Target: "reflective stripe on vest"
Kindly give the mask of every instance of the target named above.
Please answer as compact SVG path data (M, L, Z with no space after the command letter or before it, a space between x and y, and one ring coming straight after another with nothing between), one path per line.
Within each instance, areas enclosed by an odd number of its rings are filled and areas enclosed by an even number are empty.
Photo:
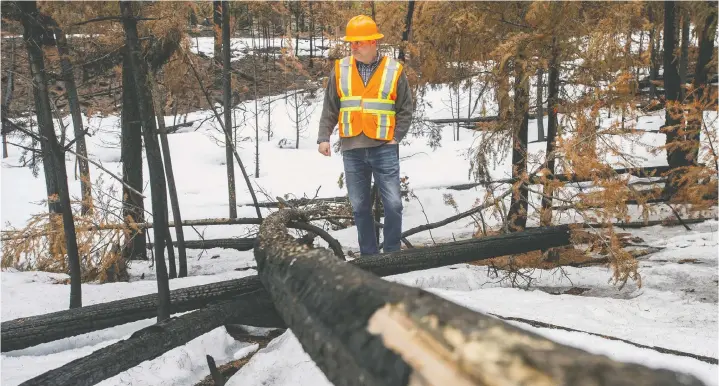
M387 62L384 68L381 80L381 85L377 101L365 99L365 111L378 114L377 138L389 140L388 135L389 115L395 115L394 107L395 103L394 100L388 99L393 90L396 83L396 79L399 74L399 63L395 60L391 58L387 58ZM371 108L367 105L374 106Z
M373 134L365 133L370 137L386 140L391 140L390 126L394 120L395 112L395 101L389 97L396 92L396 85L403 66L392 58L386 57L379 82L377 95L353 95L352 79L354 75L354 59L351 55L341 59L337 62L338 66L338 92L340 99L339 122L342 126L341 135L348 137L355 132L350 115L358 113L376 116L377 125ZM373 130L365 126L359 126L364 130ZM367 125L360 122L359 125Z
M342 135L349 136L351 132L351 119L350 117L351 111L357 111L361 110L361 97L352 97L352 83L351 79L352 63L352 57L345 57L340 62L340 75L340 118L343 125L344 133Z

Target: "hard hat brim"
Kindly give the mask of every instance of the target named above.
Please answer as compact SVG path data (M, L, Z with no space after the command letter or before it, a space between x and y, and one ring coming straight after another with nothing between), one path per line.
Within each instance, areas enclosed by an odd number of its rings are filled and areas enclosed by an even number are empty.
M380 33L376 33L371 35L365 36L345 36L341 39L346 42L363 41L372 40L376 40L380 39L384 37L384 35Z

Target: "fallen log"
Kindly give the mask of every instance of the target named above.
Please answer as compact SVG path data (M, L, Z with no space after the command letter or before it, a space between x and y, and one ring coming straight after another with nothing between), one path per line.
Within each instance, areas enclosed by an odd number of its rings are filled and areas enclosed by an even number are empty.
M259 287L255 292L247 293L231 300L209 306L203 309L158 323L137 331L129 338L97 350L86 356L72 361L58 368L49 371L20 384L27 386L35 385L54 386L75 386L94 385L137 365L147 360L151 360L178 346L185 344L200 335L223 325L241 319L252 324L274 321L270 324L282 325L282 321L277 316L269 299ZM253 309L252 313L246 312Z
M190 249L209 249L216 248L233 249L241 251L247 251L253 249L255 241L255 238L230 238L228 239L217 239L195 240L185 240L184 243L185 248ZM147 248L152 249L155 243L147 243ZM178 246L177 241L173 242L173 246Z
M591 177L579 177L575 174L556 174L553 176L534 176L528 180L530 184L542 184L542 178L549 180L557 180L562 182L571 183L589 182L596 178L609 178L615 175L629 174L637 177L644 178L659 177L670 170L669 166L653 166L655 167L633 168L627 168L611 169L605 172L600 172L596 173ZM454 190L467 190L475 187L496 184L508 184L516 182L516 179L507 178L505 179L453 185L444 188Z
M255 255L261 280L280 315L300 342L303 348L331 383L345 385L481 385L493 384L516 385L699 385L704 384L693 376L663 369L656 370L642 365L618 362L602 356L560 344L487 315L467 309L424 290L386 281L362 269L339 262L327 251L300 246L287 232L286 225L300 213L294 210L281 210L270 215L260 228Z
M348 196L336 196L338 197L320 198L304 198L285 200L286 204L278 201L270 202L262 202L258 203L259 206L265 208L277 208L289 206L304 206L312 204L344 203L348 203ZM243 204L238 206L253 206L255 205L250 203L248 204Z
M349 263L379 275L391 275L473 261L509 254L523 253L535 250L568 245L570 241L569 225L540 228L527 231L467 240L429 247L412 249L366 257L354 260ZM2 322L0 349L4 352L21 349L56 340L149 318L156 316L156 293L147 295L98 304ZM236 296L257 290L261 285L257 276L243 278L174 290L170 292L171 313L187 312L220 301L229 300ZM279 327L271 325L255 325L261 327ZM248 313L256 312L248 309Z
M483 117L459 118L431 119L426 119L423 121L436 124L469 123L482 123L495 122L499 120L499 116L487 116ZM536 119L536 115L530 114L528 119Z

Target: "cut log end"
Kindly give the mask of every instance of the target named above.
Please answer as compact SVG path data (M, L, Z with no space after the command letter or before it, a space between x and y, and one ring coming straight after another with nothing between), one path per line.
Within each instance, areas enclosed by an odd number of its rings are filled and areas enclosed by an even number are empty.
M340 263L325 249L307 250L299 247L286 230L286 225L299 213L282 210L269 216L260 229L261 241L255 250L260 278L281 317L293 331L305 350L331 382L339 384L375 384L398 385L415 384L438 385L580 385L702 385L699 380L691 376L666 370L656 370L640 365L620 362L557 343L488 315L473 311L422 290L386 281L352 264ZM568 228L555 228L567 238Z

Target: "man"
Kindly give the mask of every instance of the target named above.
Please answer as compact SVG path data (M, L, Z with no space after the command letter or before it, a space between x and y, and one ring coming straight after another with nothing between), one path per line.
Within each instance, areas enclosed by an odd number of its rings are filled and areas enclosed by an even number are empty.
M368 16L361 15L354 17L348 22L343 40L350 43L352 55L336 61L327 85L318 135L318 151L325 156L331 156L329 137L337 125L339 130L346 182L357 230L361 256L379 253L375 232L375 226L371 211L371 175L378 186L384 206L385 220L383 232L384 238L384 253L400 250L403 207L400 192L399 159L399 143L406 134L411 123L412 111L412 97L402 64L394 59L378 55L378 40L383 37L374 21Z

